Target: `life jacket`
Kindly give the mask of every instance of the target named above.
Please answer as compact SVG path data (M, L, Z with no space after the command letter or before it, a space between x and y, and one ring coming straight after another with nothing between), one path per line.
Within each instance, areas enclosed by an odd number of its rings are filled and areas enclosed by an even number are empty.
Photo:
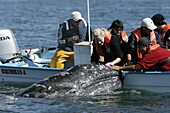
M127 44L128 40L128 37L126 33L127 32L122 31L121 36L122 40L126 42Z
M157 47L153 45L157 44L156 37L154 31L151 31L150 36L150 41L154 44L149 46L149 50L152 50L156 48ZM141 30L142 29L138 28L135 30L131 32L136 36L136 43L142 38L141 31ZM137 46L137 54L139 59L143 58L142 54L139 52L138 45Z
M165 24L167 25L163 28L162 32L162 36L161 41L164 42L164 38L166 33L170 28L170 24Z
M105 35L104 39L105 41L104 45L107 53L111 53L110 48L110 47L111 33L107 33L109 34ZM102 47L98 44L96 42L96 47L95 45L97 53L100 55L104 56L104 54L102 50Z
M79 29L73 26L72 21L73 20L66 20L68 21L64 21L64 23L60 25L63 26L64 29L62 29L62 39L68 39L66 38L71 37L77 35L79 36Z
M65 23L60 24L58 32L58 48L68 51L73 51L73 49L74 43L75 43L79 42L79 38L77 41L68 41L67 39L70 37L75 36L79 37L79 29L74 26L73 25L73 20L69 19L69 20L63 22Z

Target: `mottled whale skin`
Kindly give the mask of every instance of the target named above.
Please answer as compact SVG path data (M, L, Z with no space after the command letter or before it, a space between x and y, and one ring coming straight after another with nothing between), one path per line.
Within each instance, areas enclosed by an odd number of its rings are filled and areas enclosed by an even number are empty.
M121 77L120 77L122 73L117 71L112 70L107 67L103 65L100 65L91 64L87 65L78 65L71 68L66 71L56 75L51 76L24 89L17 94L17 96L35 98L53 98L61 96L68 96L66 95L73 96L79 96L98 95L103 95L108 94L114 91L122 88L122 82Z

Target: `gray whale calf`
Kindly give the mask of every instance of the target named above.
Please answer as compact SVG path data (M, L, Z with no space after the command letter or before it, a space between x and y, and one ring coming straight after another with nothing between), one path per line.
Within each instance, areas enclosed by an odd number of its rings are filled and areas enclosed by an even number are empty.
M34 84L29 87L24 89L17 94L17 96L26 97L28 97L33 98L31 97L40 98L44 98L42 97L49 98L54 98L60 96L65 96L69 95L74 96L79 96L98 95L104 95L108 94L113 93L113 91L117 90L122 88L121 72L116 71L112 70L107 67L103 65L98 65L90 64L88 65L78 65L71 68L66 71L56 75L51 76L41 81Z

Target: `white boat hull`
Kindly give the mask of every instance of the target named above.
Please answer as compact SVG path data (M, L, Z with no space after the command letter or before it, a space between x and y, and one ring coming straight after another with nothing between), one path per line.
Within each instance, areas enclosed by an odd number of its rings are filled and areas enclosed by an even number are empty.
M0 79L1 83L8 83L12 82L19 83L34 83L44 79L45 78L49 77L50 76L64 71L64 69L57 69L51 68L35 67L27 67L11 66L0 66Z
M131 89L138 89L145 90L153 92L170 92L170 72L125 72L124 88Z

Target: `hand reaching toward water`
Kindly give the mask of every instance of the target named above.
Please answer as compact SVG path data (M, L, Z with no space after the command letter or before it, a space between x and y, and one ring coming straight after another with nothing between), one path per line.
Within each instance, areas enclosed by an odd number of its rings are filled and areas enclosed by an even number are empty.
M105 64L107 67L114 66L114 63L113 62L109 62Z
M117 66L113 65L115 66L109 66L110 69L116 70L120 70L121 66Z
M106 63L105 65L109 67L112 66L113 66L121 61L121 58L117 57L114 61Z

